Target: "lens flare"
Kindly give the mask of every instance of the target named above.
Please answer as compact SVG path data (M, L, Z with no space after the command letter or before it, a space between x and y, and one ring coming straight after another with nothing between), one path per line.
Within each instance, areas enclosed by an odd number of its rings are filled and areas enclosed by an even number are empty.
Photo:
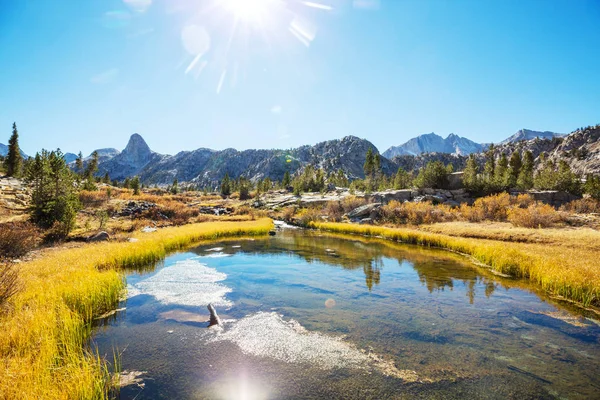
M259 24L264 18L276 1L274 0L221 0L223 7L235 15L237 19L248 23Z

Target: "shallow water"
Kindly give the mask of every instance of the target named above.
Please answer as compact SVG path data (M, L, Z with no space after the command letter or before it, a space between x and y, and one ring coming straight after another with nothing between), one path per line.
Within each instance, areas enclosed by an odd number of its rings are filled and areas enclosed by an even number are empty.
M122 371L142 373L140 381L122 388L121 399L180 399L199 398L232 399L293 398L492 398L600 398L600 325L590 316L547 299L523 282L499 278L451 253L358 238L324 235L301 231L286 231L265 239L222 241L170 256L153 271L128 275L129 298L119 306L126 309L100 323L94 339L101 352L111 358L115 348L121 353ZM208 328L207 303L213 303L224 322L223 327Z

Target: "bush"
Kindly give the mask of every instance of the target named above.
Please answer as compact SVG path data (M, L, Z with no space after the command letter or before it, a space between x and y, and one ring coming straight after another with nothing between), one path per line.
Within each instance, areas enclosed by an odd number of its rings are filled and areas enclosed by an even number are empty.
M521 227L532 228L545 228L553 226L561 220L560 214L552 207L548 205L540 203L535 203L526 208L514 207L508 210L508 219L513 225Z
M295 222L301 226L308 227L311 222L320 221L322 213L319 209L315 208L308 208L306 209L302 209L296 216Z
M479 222L484 220L505 221L507 217L507 211L511 204L511 196L507 193L502 193L498 194L477 199L472 207L465 204L461 204L460 211L462 217L471 222Z
M579 214L600 213L600 201L593 198L584 198L572 201L562 206L561 206L560 210L566 212Z
M19 289L18 278L18 272L13 268L9 265L0 264L0 310L2 310L7 303L9 299L17 293Z
M450 221L455 218L451 208L445 205L434 205L428 202L413 203L409 202L401 203L397 201L391 201L390 203L382 207L380 211L383 221L398 224L409 224L413 225L428 224Z
M361 198L354 196L348 196L343 199L340 203L344 213L347 213L359 207L367 204L368 202L365 198Z
M342 219L342 217L345 213L344 208L342 205L341 201L331 201L326 204L324 210L324 214L328 217L328 221L333 222L340 222Z
M93 191L83 190L79 192L79 200L81 204L84 208L87 207L98 207L105 203L109 199L107 191Z
M37 246L39 242L39 231L34 225L28 222L0 223L0 257L5 258L16 258L21 257L26 254Z

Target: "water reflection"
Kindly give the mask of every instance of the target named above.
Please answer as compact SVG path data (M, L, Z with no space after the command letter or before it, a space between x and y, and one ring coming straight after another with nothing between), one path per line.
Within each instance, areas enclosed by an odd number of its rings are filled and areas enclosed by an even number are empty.
M128 283L133 289L121 312L106 317L95 338L101 351L111 356L114 348L123 349L122 370L147 371L144 391L135 386L122 389L121 398L237 398L247 389L261 398L361 398L436 397L442 393L444 398L592 398L600 386L600 327L584 314L553 305L551 298L540 298L526 282L499 278L452 253L362 238L325 235L311 232L295 232L257 240L227 239L171 256L153 270L129 274ZM216 308L226 322L221 331L206 328L208 315L204 304L213 294L222 302Z

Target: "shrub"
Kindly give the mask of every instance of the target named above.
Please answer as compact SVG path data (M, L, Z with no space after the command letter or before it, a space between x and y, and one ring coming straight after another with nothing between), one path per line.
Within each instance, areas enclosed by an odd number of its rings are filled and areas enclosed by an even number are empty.
M535 203L526 208L514 207L508 210L508 219L513 225L521 227L532 228L545 228L553 226L561 220L560 214L552 207L548 205L540 203Z
M365 198L361 198L354 196L348 196L341 201L340 204L345 214L359 207L367 204L368 202Z
M344 208L340 201L331 201L326 204L324 210L324 214L328 217L328 221L332 221L339 222L342 220L342 217L345 213Z
M561 212L562 211L579 214L600 213L600 201L593 198L585 198L572 201L560 207Z
M104 202L108 201L108 196L107 192L99 191L95 191L81 190L79 193L79 200L81 204L84 208L89 207L97 207L101 206Z
M454 214L449 206L443 205L434 205L428 202L413 203L409 202L401 203L397 201L391 201L390 203L382 207L380 211L383 221L398 224L409 224L413 225L428 224L450 221L454 219Z
M19 290L18 279L18 274L16 270L9 265L4 264L0 264L0 310L2 310L10 298L16 294Z
M23 256L37 246L39 242L39 231L34 225L28 222L0 223L0 257L11 258L17 258Z
M323 214L319 209L315 208L306 208L308 209L303 209L296 215L295 222L301 226L308 227L311 222L321 221L321 215Z
M293 217L294 217L297 210L297 208L295 207L287 207L283 209L282 215L282 219L287 222L292 222Z
M474 222L485 220L505 221L507 217L507 213L508 209L511 204L511 196L507 193L502 193L498 194L477 199L473 205L474 206L461 205L460 212L463 217L469 221Z

